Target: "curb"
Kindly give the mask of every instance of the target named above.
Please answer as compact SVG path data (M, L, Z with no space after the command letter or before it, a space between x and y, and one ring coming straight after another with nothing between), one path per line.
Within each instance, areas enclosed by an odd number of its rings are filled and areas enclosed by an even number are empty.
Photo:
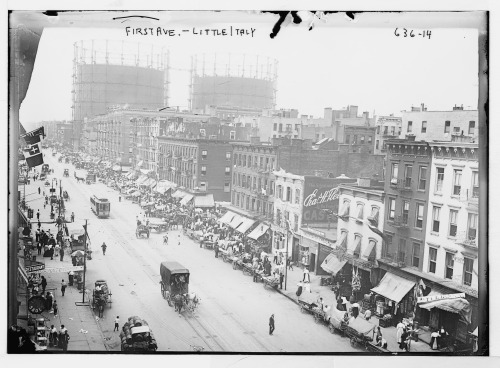
M287 298L293 302L297 305L300 304L297 302L299 301L294 298L286 294L282 291L279 289L276 290L276 291Z

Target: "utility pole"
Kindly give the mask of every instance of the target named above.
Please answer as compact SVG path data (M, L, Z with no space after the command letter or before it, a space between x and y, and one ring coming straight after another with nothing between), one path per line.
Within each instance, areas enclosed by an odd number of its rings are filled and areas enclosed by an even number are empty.
M87 218L85 221L85 228L84 247L84 271L83 276L82 295L82 303L85 303L85 290L86 272L86 268L87 248Z
M288 236L288 225L287 223L286 236L286 242L285 259L285 292L287 289L287 274L288 264L287 266L288 260L288 241L289 243Z

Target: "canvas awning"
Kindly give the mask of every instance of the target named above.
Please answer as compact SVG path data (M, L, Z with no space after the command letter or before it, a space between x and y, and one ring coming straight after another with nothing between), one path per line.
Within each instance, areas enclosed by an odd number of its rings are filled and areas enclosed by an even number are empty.
M340 239L337 242L336 248L337 247L338 247L346 249L347 247L347 233L346 231L342 231Z
M175 184L171 183L168 181L159 181L156 187L155 191L161 194L163 194L175 186Z
M387 271L380 283L374 288L370 290L397 303L399 303L406 295L415 285L415 282L408 280Z
M350 254L354 254L358 253L359 254L361 247L361 238L360 236L356 236L352 246L348 248Z
M465 320L469 323L471 323L471 316L472 310L469 302L464 298L458 298L454 297L446 298L446 295L441 295L439 299L428 301L419 304L417 299L418 307L429 310L433 308L437 308L445 311L458 314Z
M249 233L248 237L252 239L257 240L268 231L269 228L270 227L262 223L261 223Z
M215 205L213 194L206 194L208 195L200 196L196 196L194 200L194 206L200 208L205 208L214 207Z
M185 196L181 199L180 204L182 205L186 205L192 200L194 196L191 194L185 194Z
M143 165L143 161L142 160L138 162L137 167L139 167L139 168Z
M331 273L335 275L342 269L347 262L347 260L340 261L335 254L331 253L327 255L327 256L324 260L321 265L321 268L326 272Z
M140 169L141 173L145 175L147 175L153 170L141 169Z
M231 222L229 224L230 227L234 229L238 227L243 221L243 219L240 215L236 214L235 215L235 216Z
M373 240L369 240L369 242L367 246L362 250L361 257L362 258L366 260L368 260L370 257L375 248L375 241Z
M236 214L230 211L227 211L218 221L225 224L229 224L231 222L235 215Z
M235 230L243 234L257 221L244 217L243 216L243 221Z
M186 193L180 190L176 190L172 195L172 197L177 198L182 198L184 197Z
M147 176L145 176L141 175L136 181L135 183L138 184L140 184L144 182L148 179Z

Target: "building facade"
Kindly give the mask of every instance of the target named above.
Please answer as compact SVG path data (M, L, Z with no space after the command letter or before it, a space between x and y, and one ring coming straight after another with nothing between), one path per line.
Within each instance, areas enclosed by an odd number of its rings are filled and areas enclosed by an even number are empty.
M199 193L212 193L215 201L220 201L229 202L231 198L232 150L232 146L228 141L200 139L179 138L164 136L158 136L158 167L159 179L171 181L186 191L194 194Z
M423 271L426 280L447 286L446 293L464 293L472 308L471 322L473 326L477 325L478 311L478 257L479 247L478 226L479 214L478 210L479 188L478 145L469 143L434 142L430 144L433 158L431 169L430 183L431 183L426 236ZM431 310L430 312L422 311L421 317L425 323L437 325L444 316L440 310ZM463 321L457 321L459 328Z
M421 271L423 266L424 244L427 222L428 196L430 184L431 156L431 150L427 143L404 140L388 140L387 145L388 149L385 182L384 189L386 194L385 207L385 216L384 232L388 240L383 244L382 257L390 266L402 268L411 267Z
M382 257L382 250L383 240L380 234L383 232L385 209L385 194L382 187L370 187L370 181L360 180L360 184L368 184L368 186L345 184L339 185L339 205L337 231L337 241L335 249L338 259L343 261L352 266L338 270L346 275L352 274L352 267L357 268L361 281L363 292L367 292L379 282L378 262ZM374 226L380 233L374 232L368 225Z
M231 205L232 205L248 212L249 217L264 219L272 221L274 210L273 210L275 178L272 171L276 170L277 154L277 147L268 144L260 143L259 137L253 137L250 142L233 143L233 159Z
M424 140L429 142L433 140L443 141L451 141L453 136L465 136L469 137L477 142L478 132L478 110L465 110L461 107L456 106L450 111L428 111L424 104L420 107L413 107L411 111L402 111L402 129L400 138L404 138L403 135L413 135L417 141Z
M386 153L386 140L391 139L399 138L401 134L402 130L402 117L396 117L392 115L386 116L377 116L375 119L376 132L375 135L375 143L374 152L377 154Z

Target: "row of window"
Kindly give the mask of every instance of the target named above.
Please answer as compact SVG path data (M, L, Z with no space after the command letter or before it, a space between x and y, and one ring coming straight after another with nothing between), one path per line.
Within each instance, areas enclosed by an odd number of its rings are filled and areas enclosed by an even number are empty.
M477 236L478 220L478 214L472 213L468 213L467 227L466 234L466 240L475 241ZM457 237L458 229L457 219L458 215L458 210L450 209L449 214L448 226L447 237ZM441 212L441 206L433 206L432 217L432 227L431 231L435 233L440 233L441 222L440 218Z
M294 231L298 231L299 225L299 216L295 213L294 216L293 223L289 222L291 221L290 216L290 212L286 210L284 211L279 210L281 209L277 209L276 212L276 216L275 221L276 225L277 225L283 228L288 228L288 227Z
M462 175L463 171L460 169L454 169L453 172L452 191L452 195L456 196L460 196L462 192ZM472 171L471 188L469 193L468 191L468 197L478 198L479 194L479 178L478 171ZM436 167L436 176L435 193L442 193L445 170L443 167Z
M274 195L274 181L269 180L266 178L264 178L237 173L233 173L233 185L249 189L258 191L259 194L270 195Z
M463 261L463 266L462 283L467 286L472 286L474 260L470 258L464 257ZM455 256L452 252L446 252L445 258L445 262L444 279L453 279ZM436 274L436 269L437 257L438 249L429 246L429 251L428 272L431 273Z
M475 121L469 121L468 132L469 135L473 135L475 130ZM445 121L444 130L445 135L450 133L451 126L451 122L449 121ZM427 129L427 121L422 121L421 124L421 133L426 133ZM412 121L408 121L407 129L407 133L412 133L413 129L413 123ZM458 134L460 134L460 127L454 127L453 129L453 133Z
M247 210L254 211L261 214L266 215L266 213L273 214L273 204L268 202L259 200L254 197L233 191L231 198L231 203L236 206Z
M398 129L396 135L396 128L395 126L387 127L389 126L384 126L382 132L383 135L400 136L402 131L402 127L401 126L397 127ZM381 133L381 125L377 126L377 130L376 133L379 134Z
M354 144L352 145L361 144L365 144L365 141L367 144L371 144L372 142L372 136L366 136L366 142L365 140L365 136L363 135L359 135L354 134L352 137L352 141L351 142L351 137L350 135L346 135L345 138L345 143L348 144Z
M273 131L283 132L283 124L281 123L274 123L273 126ZM293 125L291 124L286 124L285 128L286 130L284 131L290 132L292 131ZM295 127L295 131L299 131L300 127L301 124L295 124L294 127Z
M390 185L401 185L407 188L411 188L412 182L413 168L413 164L406 164L404 168L403 180L399 180L399 163L392 162L391 167ZM427 166L419 166L418 177L418 181L417 190L426 190L427 174Z
M396 216L396 198L388 198L387 215L387 219L393 222L399 226L404 225L409 225L410 200L402 200L401 211L400 215ZM418 229L423 229L424 213L424 209L425 207L423 203L416 203L415 212L415 218L414 227Z
M371 205L371 212L367 215L367 219L370 220L371 224L378 226L380 207L375 205ZM354 216L356 220L363 221L365 216L365 204L362 202L357 202ZM340 209L339 215L341 218L350 217L350 213L351 201L347 199L344 199L341 210Z
M230 140L235 140L236 138L236 131L230 131L229 141ZM200 129L200 136L202 137L206 137L206 130L204 129ZM217 135L210 135L209 139L216 139L217 137Z
M295 192L295 197L293 202L292 195L292 188L288 186L278 185L276 187L276 192L277 198L278 198L284 201L297 204L300 204L300 197L301 193L300 189L296 189Z
M265 170L274 170L274 166L275 162L274 158L262 156L241 154L236 153L234 156L234 165L242 167L255 168L259 168Z
M354 245L351 249L353 250L353 254L355 258L359 258L361 253L361 246L363 235L355 233L354 238ZM375 239L369 238L368 246L367 249L371 251L364 254L369 260L375 256L376 252L377 241ZM348 230L341 230L341 235L339 241L339 247L344 248L345 250L349 249L347 242L348 234Z

